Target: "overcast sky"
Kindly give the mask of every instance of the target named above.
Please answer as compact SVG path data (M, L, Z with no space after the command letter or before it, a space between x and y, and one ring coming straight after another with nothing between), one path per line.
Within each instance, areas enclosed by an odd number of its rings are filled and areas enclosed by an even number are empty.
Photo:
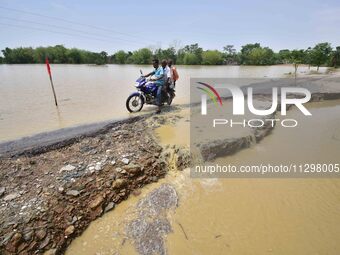
M35 47L62 44L67 47L75 47L95 51L100 51L104 50L111 54L120 49L127 50L133 50L143 47L168 47L169 45L182 46L196 42L205 49L221 49L228 44L232 44L238 49L244 44L258 42L275 50L284 49L306 48L320 42L329 41L334 47L340 45L340 0L335 0L294 0L269 1L259 0L233 1L197 0L141 1L123 0L117 1L91 0L38 0L34 1L16 0L0 0L0 49L7 47L30 46Z

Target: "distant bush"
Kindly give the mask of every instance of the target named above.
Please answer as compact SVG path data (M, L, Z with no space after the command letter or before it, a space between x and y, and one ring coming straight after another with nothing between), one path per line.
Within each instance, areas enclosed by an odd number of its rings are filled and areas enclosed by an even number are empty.
M333 49L328 42L316 44L313 48L288 50L284 49L276 53L268 47L263 47L258 43L243 45L238 53L233 45L225 45L222 52L217 50L203 50L197 43L185 46L177 50L173 46L166 49L159 48L154 50L145 47L132 52L120 50L110 56L104 51L98 53L74 48L68 49L61 45L33 48L29 47L9 48L2 50L3 57L0 57L0 63L16 64L37 63L44 63L47 56L49 59L50 63L63 64L63 63L80 64L95 64L99 65L111 63L112 64L151 64L153 58L164 59L172 59L174 63L185 65L220 65L224 64L243 65L263 65L286 64L293 64L295 68L295 75L297 69L300 64L304 64L316 66L317 70L321 66L331 66L336 67L340 66L340 46Z

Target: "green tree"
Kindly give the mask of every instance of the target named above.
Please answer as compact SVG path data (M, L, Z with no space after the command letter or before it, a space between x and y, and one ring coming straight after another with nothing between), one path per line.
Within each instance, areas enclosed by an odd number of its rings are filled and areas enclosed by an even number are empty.
M34 63L44 63L45 61L46 56L48 56L47 51L47 49L43 47L39 47L34 50L33 59L34 59Z
M290 63L290 55L291 53L289 49L282 49L284 50L280 50L278 54L278 59L279 63L286 64Z
M75 48L70 49L67 53L67 55L68 63L75 64L79 64L83 63L83 57L84 57L80 50Z
M2 52L4 56L4 62L7 63L11 63L13 60L12 49L11 49L7 47L3 50L2 51Z
M270 48L266 47L263 48L259 43L254 43L256 44L247 44L243 46L242 46L240 55L241 61L242 64L251 65L270 65L275 63L275 55L273 51Z
M216 50L206 50L208 51L203 51L202 56L202 64L205 65L221 65L223 62L223 54L220 52Z
M126 51L121 50L117 52L114 55L114 61L115 59L114 63L121 64L125 64L128 57L128 53L124 52Z
M21 47L13 49L5 48L5 50L2 50L2 54L3 52L5 62L11 64L17 64L24 63L22 64L30 63L34 63L33 60L33 49L30 47L25 48Z
M270 49L266 47L265 48L259 47L257 48L255 48L250 51L247 57L248 64L253 65L269 65L274 63L274 52Z
M198 65L200 64L200 60L198 56L193 53L188 53L190 52L186 53L185 52L183 59L183 63L181 64L188 65Z
M241 61L239 61L239 57L236 51L236 50L233 45L227 45L223 47L223 51L225 56L225 63L229 65L230 64L237 64Z
M304 62L305 55L304 50L292 50L290 54L290 63L292 63L294 67L294 73L296 79L297 74L298 66Z
M143 48L133 52L132 57L133 63L136 64L150 64L152 61L152 53L150 49L146 48Z
M340 64L340 46L337 46L335 50L332 53L331 65L334 67L338 67Z
M315 46L311 51L310 55L311 57L311 64L317 66L317 71L319 71L319 67L322 65L325 65L329 60L331 55L332 49L331 45L329 43L325 42L326 43L320 43L316 45Z
M187 45L181 49L178 50L177 55L177 64L181 64L198 65L202 63L202 55L203 49L196 44Z
M308 47L304 52L304 58L303 63L308 65L309 70L310 69L311 63L311 47Z
M250 54L253 49L259 48L261 47L259 43L254 43L256 44L247 44L241 47L240 57L241 63L246 65L251 63L250 62L249 58Z
M57 45L53 47L47 47L46 49L46 53L52 63L67 63L67 49L62 45Z
M164 59L168 60L170 59L174 61L175 63L176 59L176 51L174 47L169 47L171 48L163 49L157 49L155 52L155 57L159 59L160 60Z

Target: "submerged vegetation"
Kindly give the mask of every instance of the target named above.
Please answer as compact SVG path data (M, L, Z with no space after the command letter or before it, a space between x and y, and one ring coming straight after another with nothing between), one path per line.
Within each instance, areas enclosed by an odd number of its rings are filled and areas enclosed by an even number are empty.
M197 43L185 46L177 50L173 47L153 50L146 48L139 49L133 52L120 50L111 55L104 51L97 53L75 48L68 49L61 45L34 48L30 47L6 48L2 51L3 57L0 57L0 63L15 64L40 63L44 63L47 56L51 63L90 64L149 64L154 57L161 59L173 59L176 64L189 65L264 65L287 64L293 64L297 70L299 64L305 64L319 68L321 66L329 66L336 67L340 65L340 46L332 48L330 43L324 42L316 45L307 49L295 49L293 50L285 49L275 52L268 47L264 47L257 43L244 45L238 53L232 44L224 47L222 51L214 50L203 50Z

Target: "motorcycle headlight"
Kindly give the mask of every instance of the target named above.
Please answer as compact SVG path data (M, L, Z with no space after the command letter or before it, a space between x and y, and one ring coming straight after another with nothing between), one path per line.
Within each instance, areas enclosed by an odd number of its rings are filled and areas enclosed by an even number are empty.
M139 82L135 82L135 87L137 87L141 84Z

